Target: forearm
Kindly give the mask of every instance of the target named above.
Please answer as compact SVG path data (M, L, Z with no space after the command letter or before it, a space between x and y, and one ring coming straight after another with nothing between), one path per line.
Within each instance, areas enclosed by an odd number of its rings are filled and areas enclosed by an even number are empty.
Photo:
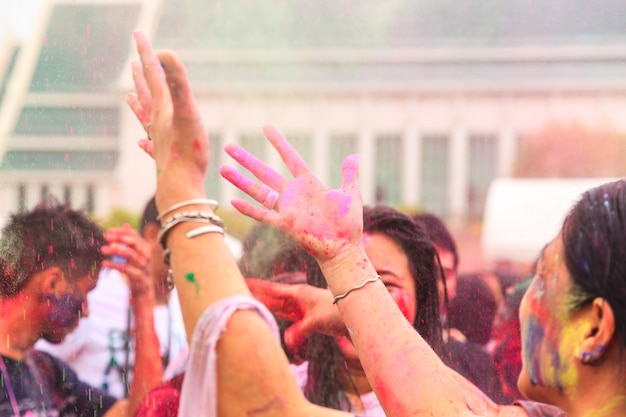
M368 284L338 301L337 305L370 382L388 416L419 415L423 413L438 415L448 413L455 415L467 410L454 376L405 318L385 287L380 280ZM321 265L323 271L333 290L333 295L341 294L375 276L376 272L367 259L364 250L355 250L341 258ZM372 314L372 306L376 306L376 314Z
M190 238L186 237L187 232L200 226L198 224L186 222L178 225L168 235L167 245L171 248L170 262L188 338L191 338L198 320L206 308L219 300L239 294L250 295L239 269L222 235L218 233L209 233Z
M151 291L147 293L133 298L132 305L135 322L134 328L135 338L135 357L133 371L133 377L131 383L128 403L129 415L133 416L140 403L147 393L161 382L163 373L159 342L154 325L154 297Z

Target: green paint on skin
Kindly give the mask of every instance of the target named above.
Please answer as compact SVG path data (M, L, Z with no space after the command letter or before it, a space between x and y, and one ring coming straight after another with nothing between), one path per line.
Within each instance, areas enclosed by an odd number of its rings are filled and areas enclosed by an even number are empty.
M195 278L195 274L193 272L189 272L185 274L185 279L186 277L187 281L193 284L194 284L195 290L196 290L196 294L199 294L200 288L198 283Z

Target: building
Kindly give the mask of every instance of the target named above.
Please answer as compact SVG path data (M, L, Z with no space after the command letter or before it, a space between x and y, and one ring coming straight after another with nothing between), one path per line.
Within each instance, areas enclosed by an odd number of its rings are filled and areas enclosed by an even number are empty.
M556 120L626 130L626 4L609 0L592 3L546 0L540 8L524 0L464 2L448 0L395 0L381 3L326 0L290 2L170 0L146 1L51 0L41 18L40 33L6 64L0 115L0 139L4 155L0 169L0 214L30 206L42 193L53 192L88 206L101 216L115 206L138 211L153 191L154 179L146 175L151 162L136 148L135 140L146 135L123 102L123 92L132 89L128 64L133 55L130 31L137 26L151 35L157 48L173 48L186 63L214 147L207 187L210 195L225 203L238 194L235 189L218 178L216 166L229 162L220 150L225 143L237 142L279 167L278 157L261 137L261 125L275 123L299 149L318 177L338 186L340 161L351 152L361 153L360 181L364 200L431 211L458 225L481 218L486 191L492 179L511 175L520 138ZM77 73L67 72L68 63L77 63Z

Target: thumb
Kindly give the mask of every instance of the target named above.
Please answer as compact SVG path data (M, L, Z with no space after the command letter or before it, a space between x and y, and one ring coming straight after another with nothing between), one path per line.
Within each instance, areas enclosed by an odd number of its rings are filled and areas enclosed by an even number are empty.
M138 141L138 143L139 147L152 158L154 159L154 146L153 142L147 139L142 139Z
M345 158L342 164L341 170L342 174L342 187L352 188L358 190L358 173L360 158L359 154L351 154Z
M287 328L284 333L284 341L286 345L292 352L296 352L300 350L306 340L314 333L307 319L303 319L296 322Z

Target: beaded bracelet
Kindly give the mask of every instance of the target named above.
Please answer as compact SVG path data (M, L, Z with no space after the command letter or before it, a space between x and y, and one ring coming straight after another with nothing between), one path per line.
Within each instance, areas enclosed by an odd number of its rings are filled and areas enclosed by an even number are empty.
M158 222L167 215L178 209L192 205L201 204L208 204L211 210L215 211L219 208L219 203L215 200L203 198L199 198L197 199L193 199L180 202L173 205L161 213L157 217Z
M332 304L335 304L340 300L347 297L350 293L354 291L362 288L369 283L374 282L381 279L381 275L376 275L375 277L367 279L365 281L358 285L347 290L345 293L335 296L333 301Z
M158 240L161 246L165 249L167 248L166 242L169 232L177 225L184 222L189 222L208 223L224 228L224 224L220 218L211 212L201 211L183 211L175 214L164 223L161 228L158 235Z

